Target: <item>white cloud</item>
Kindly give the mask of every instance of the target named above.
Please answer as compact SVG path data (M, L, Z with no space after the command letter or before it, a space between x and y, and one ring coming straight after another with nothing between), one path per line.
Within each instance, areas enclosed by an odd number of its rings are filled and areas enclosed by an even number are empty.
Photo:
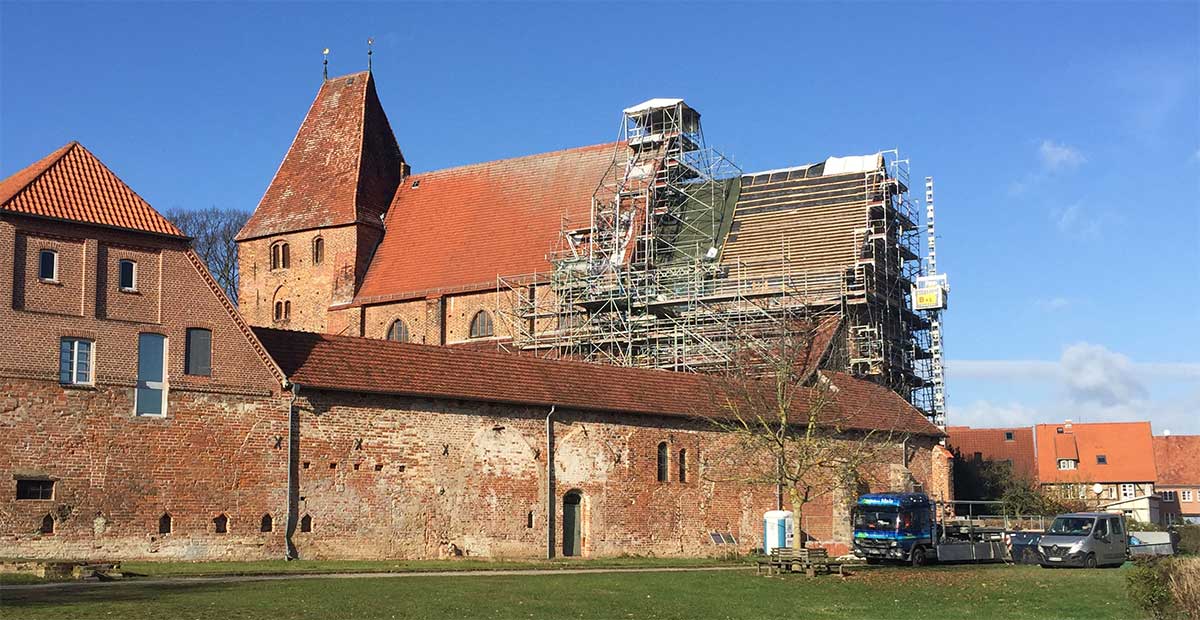
M1096 344L1076 343L1065 348L1059 360L952 360L947 362L948 398L948 419L951 424L988 427L1056 422L1068 419L1079 421L1120 421L1151 420L1156 430L1171 429L1177 432L1200 433L1200 363L1140 362ZM976 388L965 405L955 406L955 385L959 380Z
M1071 300L1060 296L1047 299L1041 299L1036 301L1037 306L1043 310L1052 312L1065 309L1072 304Z
M1038 152L1043 169L1049 172L1054 172L1070 170L1079 167L1087 160L1077 148L1064 144L1057 143L1051 140L1043 140L1039 147Z
M1132 362L1126 356L1110 351L1103 346L1080 343L1069 346L1065 349L1060 362L1068 398L1073 402L1086 403L1094 402L1104 406L1121 405L1145 398L1149 393L1137 375Z

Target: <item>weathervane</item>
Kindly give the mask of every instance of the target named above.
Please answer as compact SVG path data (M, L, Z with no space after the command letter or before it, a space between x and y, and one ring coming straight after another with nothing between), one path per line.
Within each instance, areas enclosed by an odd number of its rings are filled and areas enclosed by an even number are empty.
M370 72L372 69L372 64L373 44L374 40L373 37L368 37L368 71Z
M323 53L324 57L323 64L323 77L326 82L328 79L328 56L330 52L329 48L324 48Z

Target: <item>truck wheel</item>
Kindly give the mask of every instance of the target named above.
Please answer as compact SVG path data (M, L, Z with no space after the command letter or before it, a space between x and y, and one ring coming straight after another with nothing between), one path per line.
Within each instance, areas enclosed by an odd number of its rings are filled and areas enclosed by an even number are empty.
M1086 557L1084 563L1085 568L1093 569L1097 567L1097 561L1095 555L1090 552Z
M915 547L911 553L911 563L912 567L920 567L926 565L926 560L925 549L922 547Z

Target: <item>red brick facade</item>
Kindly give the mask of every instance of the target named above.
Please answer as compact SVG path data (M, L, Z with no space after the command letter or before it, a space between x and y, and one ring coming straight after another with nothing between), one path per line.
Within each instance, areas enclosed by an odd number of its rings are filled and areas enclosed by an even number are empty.
M0 221L0 319L5 335L0 351L0 435L0 479L8 480L0 508L0 555L51 557L262 557L282 554L282 528L259 532L263 514L286 515L286 452L275 446L275 438L287 435L287 408L280 395L280 376L212 283L200 262L181 239L6 214ZM138 376L138 334L149 332L167 336L167 415L135 416L133 397ZM92 342L91 385L60 385L59 342L64 336ZM185 375L186 331L190 328L205 328L213 334L210 376ZM49 499L13 499L20 480L52 480L54 489ZM58 250L58 283L39 280L37 259L42 248ZM137 261L136 293L117 289L119 259ZM157 522L164 513L172 516L171 534L160 535ZM227 534L216 534L213 520L223 514L230 520ZM46 515L53 520L53 533L40 533Z

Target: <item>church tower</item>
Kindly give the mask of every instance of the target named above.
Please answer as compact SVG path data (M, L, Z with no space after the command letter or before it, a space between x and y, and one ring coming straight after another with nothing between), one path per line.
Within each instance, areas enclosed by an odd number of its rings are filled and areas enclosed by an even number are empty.
M250 219L238 234L239 310L250 324L333 334L346 330L342 313L330 313L330 307L350 302L383 235L383 218L399 184L409 170L378 98L372 74L368 71L329 79L323 83L287 154Z

